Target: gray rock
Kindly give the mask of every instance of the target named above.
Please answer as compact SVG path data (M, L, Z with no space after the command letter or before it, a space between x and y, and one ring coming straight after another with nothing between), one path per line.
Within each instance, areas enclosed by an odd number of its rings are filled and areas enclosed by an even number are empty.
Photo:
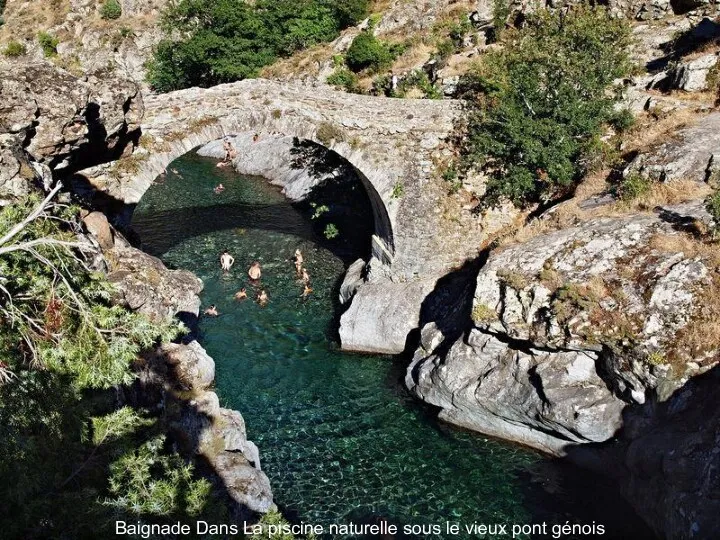
M165 320L181 313L191 314L197 316L199 314L200 302L198 295L203 286L201 281L190 272L181 270L168 270L160 260L132 247L119 245L110 251L108 258L112 266L107 278L115 284L120 292L123 303L131 309L144 313L156 320Z
M398 354L405 350L408 334L418 327L422 302L434 287L435 281L416 280L406 283L395 283L385 280L372 283L367 283L358 289L348 310L342 315L339 332L343 350L387 354Z
M707 54L693 60L680 62L668 75L670 82L670 87L690 92L702 91L707 89L707 78L710 71L717 63L719 57L716 52L711 54Z
M194 340L187 344L163 344L158 351L168 366L172 369L173 379L178 382L181 387L192 390L203 390L208 388L214 383L215 373L215 365L214 361L197 341Z
M669 208L656 215L631 215L624 217L600 218L493 252L478 275L473 308L474 327L458 339L448 339L435 323L425 327L406 380L408 387L421 398L442 408L441 419L561 455L572 445L608 440L622 424L621 411L630 403L644 404L649 394L665 399L703 364L706 370L720 360L710 353L692 361L699 353L686 347L680 335L698 309L697 298L710 283L708 262L672 248L655 247L652 239L678 235L676 224L695 212L698 202L675 207L676 217L669 217ZM664 355L677 355L671 371Z
M440 418L455 424L501 438L511 440L558 455L564 454L566 447L573 444L604 441L610 438L621 425L621 412L625 404L614 396L596 372L597 353L581 351L544 351L530 348L523 350L513 349L492 335L473 330L463 339L452 344L447 352L427 354L426 350L436 350L442 339L438 329L432 323L423 329L421 346L408 369L406 380L407 387L422 399L441 408Z
M245 132L228 138L238 153L237 157L233 160L233 166L238 173L248 175L261 176L270 180L272 184L282 186L284 195L293 201L303 200L313 188L328 178L333 177L332 173L324 173L320 175L312 175L307 168L292 166L296 158L292 152L294 147L293 138L276 134L266 135L253 142L256 132ZM197 150L199 155L221 159L225 157L222 140L216 140Z
M88 230L97 240L102 249L111 249L114 245L114 236L109 223L105 215L99 212L92 212L83 218L83 222Z
M348 267L341 285L339 297L341 305L347 304L352 298L365 281L363 277L367 263L364 259L359 259Z
M720 154L720 113L717 112L701 117L696 124L681 131L674 137L648 153L639 155L628 167L624 172L625 175L636 172L661 181L670 181L683 179L699 182L704 182L708 179L714 163L718 163Z
M222 482L223 486L227 491L233 501L240 506L239 514L243 516L243 509L248 509L254 512L265 513L275 508L269 481L266 475L258 469L250 465L243 454L235 452L221 452L217 457L214 463L215 469Z

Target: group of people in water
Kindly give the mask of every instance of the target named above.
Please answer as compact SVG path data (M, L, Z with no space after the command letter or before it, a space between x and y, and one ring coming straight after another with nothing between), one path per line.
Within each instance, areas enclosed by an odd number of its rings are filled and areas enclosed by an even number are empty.
M269 301L269 297L264 287L261 286L260 282L262 274L262 267L258 261L254 261L248 269L247 273L251 283L258 287L255 300L261 306L265 306ZM293 258L297 276L303 283L303 291L301 295L302 298L306 298L314 291L310 286L310 276L304 265L304 258L300 249L296 249ZM230 254L228 250L224 250L220 256L220 265L223 272L225 273L229 272L235 262L235 258ZM205 316L218 317L219 313L217 306L213 304L204 310ZM241 301L248 298L248 290L244 287L234 294L235 300Z

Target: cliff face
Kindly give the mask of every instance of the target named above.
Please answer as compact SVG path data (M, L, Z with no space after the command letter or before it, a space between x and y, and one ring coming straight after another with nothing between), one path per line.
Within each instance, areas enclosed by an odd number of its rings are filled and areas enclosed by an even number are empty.
M103 3L95 0L62 0L51 2L25 2L21 0L7 0L4 15L5 24L0 27L0 44L14 39L24 44L31 59L35 61L41 60L44 55L37 39L37 32L45 31L58 39L57 54L52 60L78 77L89 74L112 72L121 77L140 84L144 81L144 64L150 58L153 47L161 40L160 13L167 4L167 0L118 0L122 10L121 18L114 20L103 20L100 10Z

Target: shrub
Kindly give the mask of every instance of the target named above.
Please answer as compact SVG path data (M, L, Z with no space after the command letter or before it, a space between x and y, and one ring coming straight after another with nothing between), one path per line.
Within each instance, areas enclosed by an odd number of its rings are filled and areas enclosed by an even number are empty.
M348 69L343 67L334 71L327 79L327 84L343 88L349 92L358 92L358 79L357 75Z
M21 56L26 54L27 50L25 45L19 42L13 40L8 43L3 53L6 57L16 57Z
M603 126L612 119L619 96L609 91L613 81L627 73L631 66L627 50L630 40L628 22L611 17L604 8L579 6L565 14L541 12L534 16L522 30L514 32L508 30L505 48L488 54L478 68L463 81L462 87L472 106L467 119L467 142L463 150L466 167L479 166L490 176L485 204L494 204L504 197L520 206L553 199L571 192L584 174L591 149L596 148Z
M378 39L371 32L365 31L355 37L346 54L346 62L349 68L356 72L366 69L377 71L387 67L391 64L396 55L391 47L383 41Z
M317 130L317 138L323 145L328 146L335 142L341 142L345 140L345 135L343 131L335 125L325 122L320 124Z
M398 199L402 197L404 195L405 191L403 184L399 182L397 182L393 187L392 193L391 194L391 198L394 199Z
M404 96L410 89L415 88L421 91L424 97L428 99L443 99L443 92L439 87L431 82L426 72L420 69L411 72L402 79L399 84L399 95Z
M616 194L622 201L632 201L648 193L652 186L652 180L636 172L632 172L622 179L616 188Z
M327 224L324 231L324 235L326 239L331 240L339 236L341 234L340 233L336 225L332 223L328 223L330 224Z
M37 38L45 56L48 57L52 57L57 55L57 45L59 44L59 40L54 36L44 31L42 31L37 34Z
M107 20L114 20L119 18L122 14L122 10L121 6L117 0L105 0L100 8L100 15L102 19Z

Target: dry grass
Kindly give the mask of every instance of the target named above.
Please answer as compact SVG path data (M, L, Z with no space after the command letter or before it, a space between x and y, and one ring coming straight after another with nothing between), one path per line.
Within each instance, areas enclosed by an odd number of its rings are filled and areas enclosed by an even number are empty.
M674 345L667 356L673 365L683 365L687 361L705 357L705 363L717 361L720 348L720 244L713 242L707 237L696 237L686 233L677 234L657 234L650 240L650 247L662 253L674 254L682 252L685 258L701 260L710 269L710 275L705 282L697 286L695 293L694 310L687 325L680 330L676 336Z
M599 217L618 217L645 212L651 212L659 206L673 205L704 198L712 192L711 188L705 184L687 180L680 180L669 183L653 182L650 191L631 201L617 200L613 203L607 204L592 208L581 208L580 204L588 198L606 193L610 187L607 181L609 170L605 169L592 174L577 188L576 197L559 205L548 215L510 231L499 240L499 245L503 246L523 243L537 236L573 226Z
M692 109L678 109L668 113L664 113L651 110L643 113L637 117L636 123L629 131L623 141L623 151L627 153L634 152L645 152L665 142L679 131L696 123L703 113Z

